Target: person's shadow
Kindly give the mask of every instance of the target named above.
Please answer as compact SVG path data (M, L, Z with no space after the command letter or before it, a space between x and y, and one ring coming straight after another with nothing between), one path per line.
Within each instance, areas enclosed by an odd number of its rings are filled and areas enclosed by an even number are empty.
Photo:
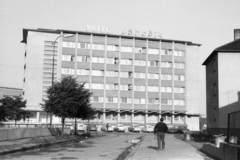
M155 150L158 150L158 147L152 146L147 146L147 148Z

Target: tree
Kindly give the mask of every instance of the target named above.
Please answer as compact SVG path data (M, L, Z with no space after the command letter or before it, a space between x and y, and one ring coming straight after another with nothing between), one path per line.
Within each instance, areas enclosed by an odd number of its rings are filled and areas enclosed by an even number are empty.
M89 90L84 88L84 83L82 84L77 83L77 79L70 76L67 77L63 77L60 82L54 82L53 86L49 87L46 92L47 92L47 100L44 100L44 104L41 104L44 111L49 112L47 113L52 113L57 116L62 118L62 133L64 129L65 119L66 118L83 118L85 115L87 109L91 108L90 102L90 98L92 94Z
M24 118L24 115L30 115L30 112L22 108L26 108L26 102L28 101L24 100L21 96L11 96L13 97L8 96L4 96L0 101L1 104L0 107L1 114L0 118L2 121L13 120L15 121L15 126L17 120L20 120Z

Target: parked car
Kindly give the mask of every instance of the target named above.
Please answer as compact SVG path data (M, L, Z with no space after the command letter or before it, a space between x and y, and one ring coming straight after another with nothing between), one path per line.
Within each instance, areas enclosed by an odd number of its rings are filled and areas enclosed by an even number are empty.
M80 123L78 124L77 125L77 130L80 131L85 131L86 130L86 126L84 124Z
M149 132L150 133L154 132L154 126L149 125L145 125L145 126L142 130L142 132Z
M139 126L135 124L134 126L134 124L132 125L127 129L131 132L140 132L140 130Z
M119 132L124 132L125 130L125 126L124 128L123 124L116 124L116 128L115 126L114 131Z
M178 129L178 127L173 125L168 125L168 131L166 132L171 133L177 133Z
M94 124L87 124L86 129L87 127L87 131L89 129L91 131L97 131L97 126Z
M108 128L107 129L107 124L103 124L101 128L102 131L113 132L114 128L115 127L110 124L108 124Z

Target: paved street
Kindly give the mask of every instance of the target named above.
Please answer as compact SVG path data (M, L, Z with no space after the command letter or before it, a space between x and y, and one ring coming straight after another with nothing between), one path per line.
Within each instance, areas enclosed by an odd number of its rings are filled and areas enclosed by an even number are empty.
M166 134L166 147L165 151L156 151L156 142L152 133L114 133L108 133L102 132L95 137L86 139L77 143L59 144L55 145L45 148L23 152L0 156L0 160L9 160L7 159L16 160L69 160L73 159L92 160L121 160L125 158L127 160L154 160L152 159L161 160L213 160L208 157L190 145L186 143L181 140L177 139L171 134ZM143 140L134 147L127 141L134 139L141 138L142 136Z

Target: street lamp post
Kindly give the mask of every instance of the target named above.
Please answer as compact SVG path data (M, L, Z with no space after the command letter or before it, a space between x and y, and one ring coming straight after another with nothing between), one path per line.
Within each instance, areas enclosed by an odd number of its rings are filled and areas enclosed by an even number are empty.
M54 62L55 58L54 59L55 55L55 44L58 39L58 38L63 37L68 38L66 37L71 37L74 35L70 34L64 34L66 35L61 35L57 37L53 43L53 51L52 66L52 86L53 88L54 76L54 64L55 66ZM52 112L50 112L50 127L52 127Z

